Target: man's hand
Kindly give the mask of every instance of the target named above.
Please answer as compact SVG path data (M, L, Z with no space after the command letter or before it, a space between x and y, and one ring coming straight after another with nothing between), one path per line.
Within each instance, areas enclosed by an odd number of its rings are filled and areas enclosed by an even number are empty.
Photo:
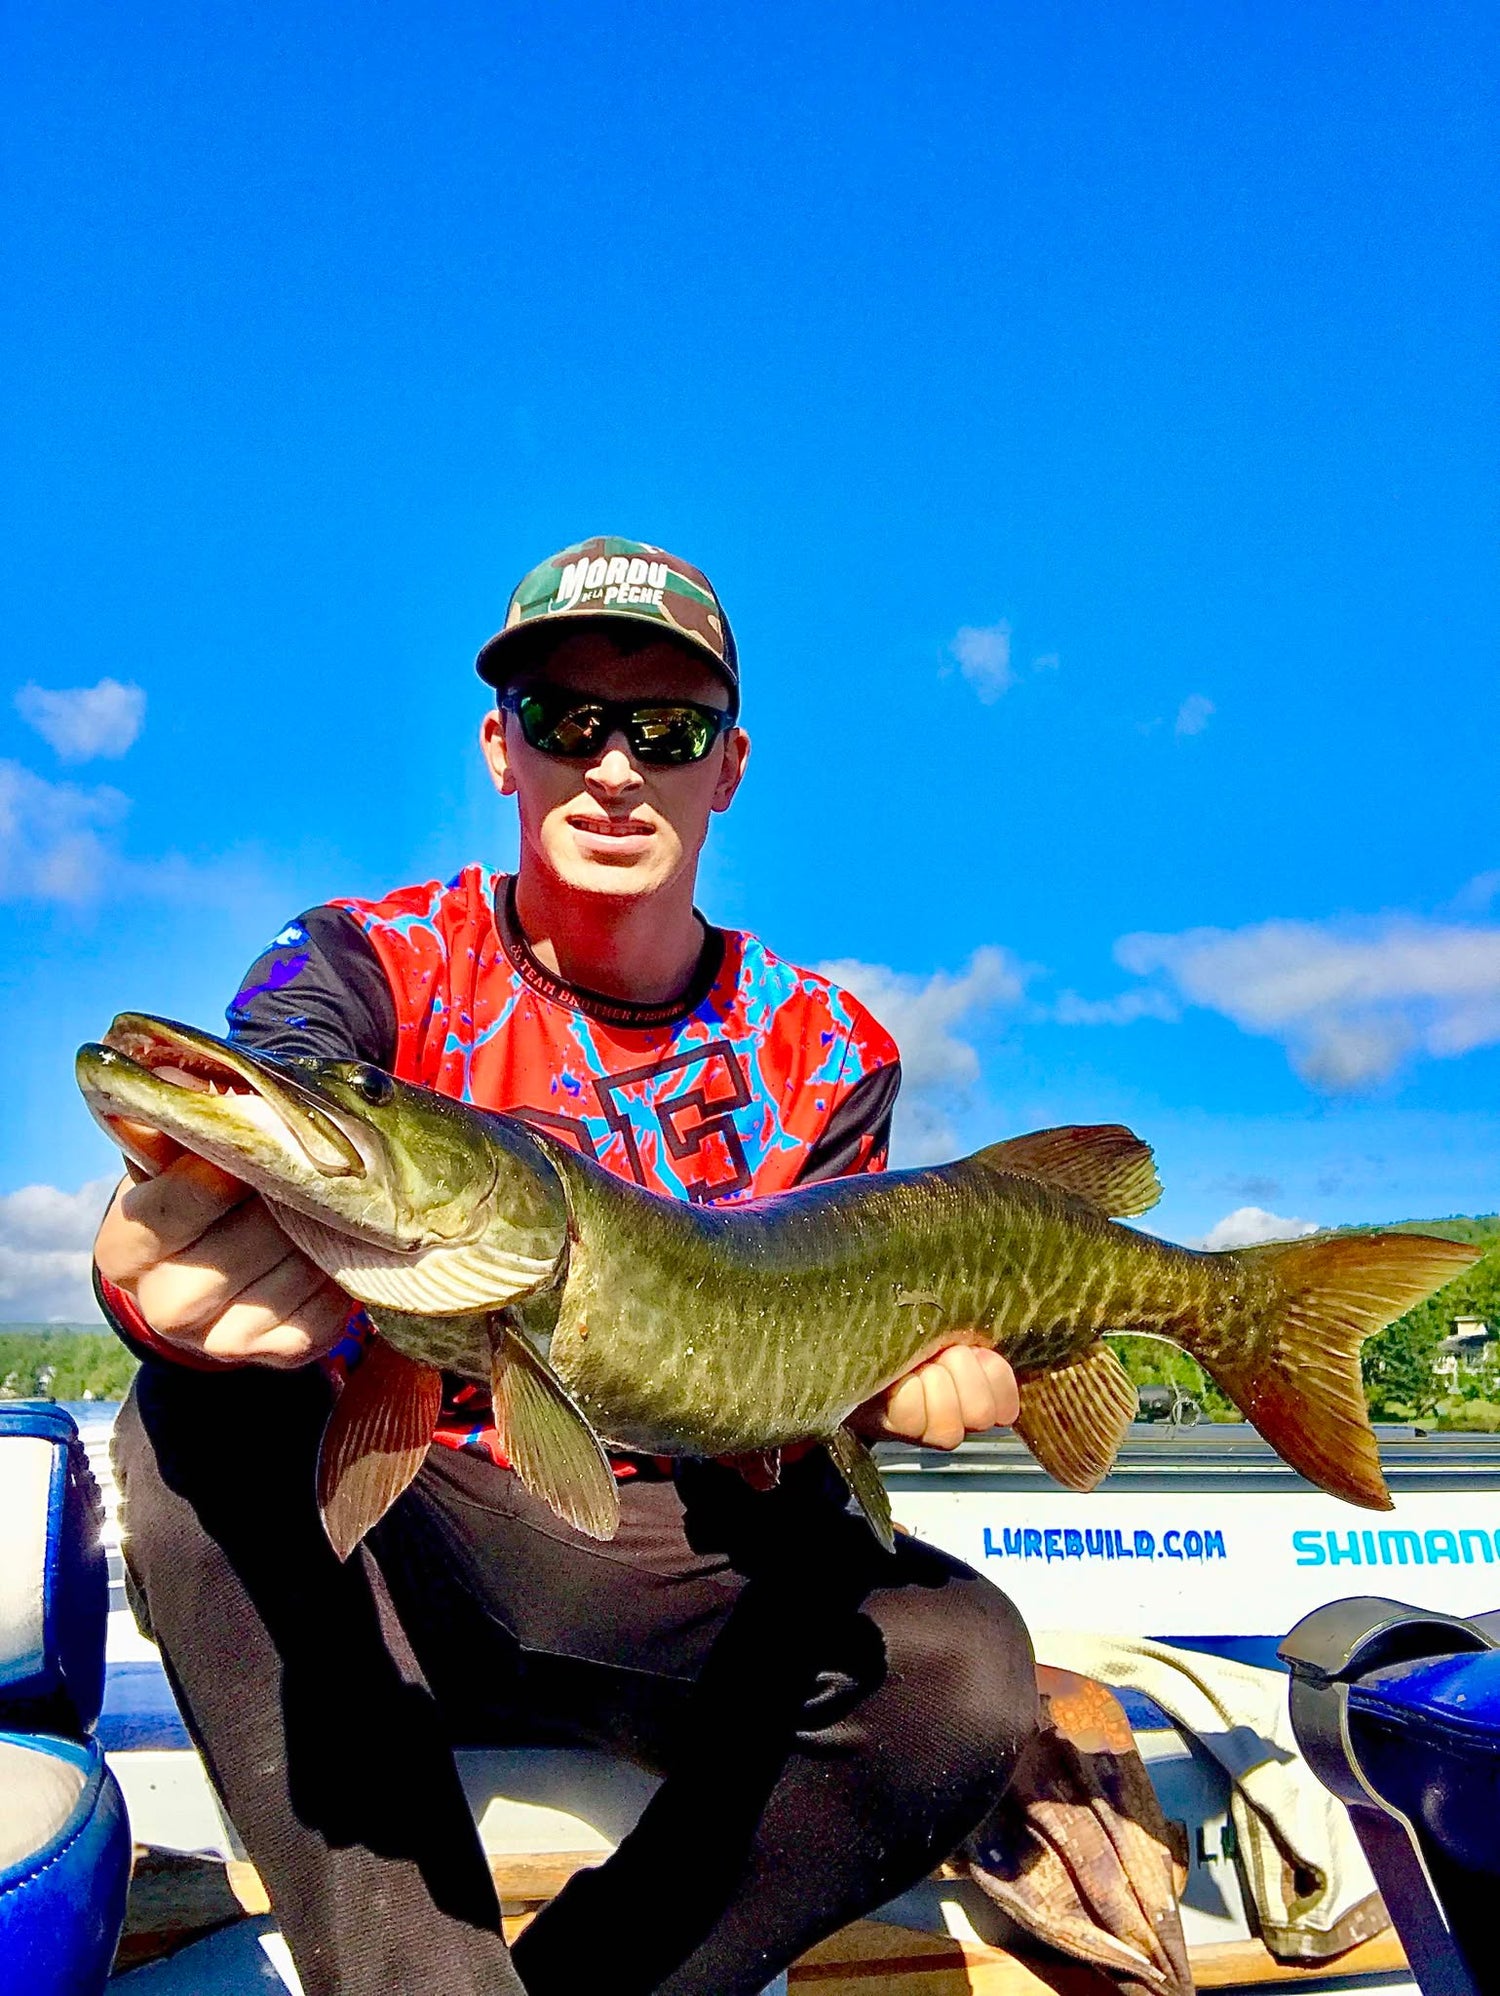
M1009 1363L989 1348L956 1345L947 1347L900 1378L855 1413L850 1424L867 1440L895 1439L944 1450L954 1449L970 1434L1013 1424L1019 1411L1019 1392Z
M107 1211L95 1242L95 1259L102 1275L132 1296L152 1331L184 1352L226 1362L294 1368L325 1354L340 1340L349 1311L349 1298L290 1243L250 1187L150 1130L135 1125L121 1131L136 1155L158 1166L152 1177L134 1163Z

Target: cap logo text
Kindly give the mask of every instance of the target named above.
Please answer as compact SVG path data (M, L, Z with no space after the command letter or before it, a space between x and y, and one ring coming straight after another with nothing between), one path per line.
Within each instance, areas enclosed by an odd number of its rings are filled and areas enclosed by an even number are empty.
M660 607L669 571L666 562L650 562L640 557L596 557L591 561L586 556L566 565L561 574L547 614L573 610L593 603Z

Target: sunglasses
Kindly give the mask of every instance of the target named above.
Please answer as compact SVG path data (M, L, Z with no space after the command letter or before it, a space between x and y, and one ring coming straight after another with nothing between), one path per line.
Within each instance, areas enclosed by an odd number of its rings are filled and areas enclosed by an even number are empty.
M651 700L620 702L595 699L565 687L543 684L506 690L498 701L501 709L516 716L527 745L547 755L568 760L588 760L601 754L613 733L623 732L636 759L645 765L682 766L703 760L719 737L736 725L732 714L687 700Z

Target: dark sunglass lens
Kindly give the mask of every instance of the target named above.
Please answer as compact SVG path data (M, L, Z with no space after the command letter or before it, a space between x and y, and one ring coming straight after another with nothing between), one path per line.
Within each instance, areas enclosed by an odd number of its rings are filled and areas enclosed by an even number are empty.
M645 761L667 764L683 764L701 759L711 746L717 731L708 715L692 707L659 706L639 710L634 718L633 741L637 754Z
M567 704L536 693L527 693L519 697L517 709L525 738L531 746L547 754L573 758L585 756L593 752L601 738L603 717L598 707L585 704Z

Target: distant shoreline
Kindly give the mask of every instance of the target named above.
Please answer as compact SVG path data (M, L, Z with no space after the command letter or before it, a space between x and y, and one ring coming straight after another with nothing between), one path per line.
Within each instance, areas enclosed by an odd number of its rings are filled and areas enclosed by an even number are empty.
M68 1321L0 1321L0 1334L11 1335L67 1332L92 1334L109 1331L110 1327L102 1317L88 1322Z

